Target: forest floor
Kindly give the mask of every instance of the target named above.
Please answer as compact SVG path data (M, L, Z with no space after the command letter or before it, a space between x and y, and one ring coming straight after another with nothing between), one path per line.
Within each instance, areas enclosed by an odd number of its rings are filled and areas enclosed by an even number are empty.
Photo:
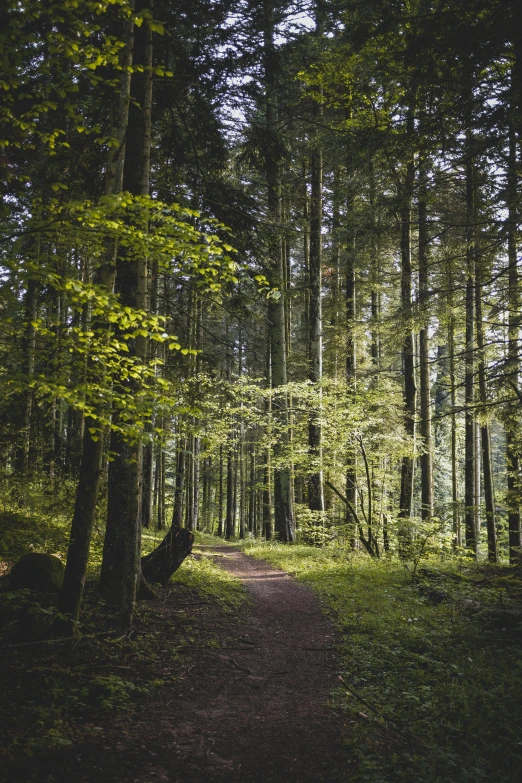
M214 561L234 578L235 600L229 607L186 584L176 583L163 591L160 600L146 606L136 621L134 646L128 639L97 638L87 635L74 643L13 646L3 668L4 692L26 700L25 720L33 721L35 737L27 743L26 726L19 726L11 708L3 709L4 735L9 735L18 760L11 763L5 780L36 783L157 783L205 783L211 781L286 783L330 783L347 779L347 762L344 748L342 715L328 704L337 681L334 628L321 611L321 603L314 593L284 572L228 546L201 546L194 556L214 571ZM57 711L54 723L45 709L45 682L51 702L72 699L73 716L64 727ZM35 702L41 702L41 723L52 727L40 732ZM17 731L25 744L25 753L16 753ZM247 594L241 601L236 580L241 582Z
M198 532L194 550L155 601L139 602L131 635L115 631L114 618L95 587L101 553L102 527L93 543L92 570L83 605L79 639L55 640L48 633L55 613L52 597L11 590L1 575L25 550L65 554L68 524L24 511L0 513L0 782L5 783L262 783L518 783L522 778L522 569L434 553L414 566L392 556L375 560L339 544L322 547L248 540L230 545ZM155 546L162 532L143 531L145 552Z

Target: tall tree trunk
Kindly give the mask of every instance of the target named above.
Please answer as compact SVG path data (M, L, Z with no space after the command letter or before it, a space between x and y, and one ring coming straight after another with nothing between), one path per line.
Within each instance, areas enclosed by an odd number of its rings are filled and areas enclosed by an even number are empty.
M36 281L30 278L27 282L27 287L24 299L24 316L25 324L22 348L23 356L22 373L27 379L27 388L22 397L22 406L20 431L21 441L15 453L15 469L18 474L27 472L29 465L29 458L31 439L31 424L33 401L33 390L28 385L34 373L35 364L36 330L34 324L37 317L37 310L38 290ZM39 237L36 241L36 261L38 262L40 240Z
M456 400L455 348L455 320L453 312L453 281L451 272L450 270L448 284L448 304L450 312L448 327L449 376L450 386L451 418L451 466L452 488L452 509L454 544L459 549L462 545L462 533L460 519L458 488L457 431Z
M334 297L334 312L332 321L335 331L334 356L334 377L338 380L340 369L339 332L342 322L342 283L341 256L341 166L335 165L333 172L332 195L332 219L331 242L331 265L335 272L334 289L333 293Z
M303 206L302 217L303 252L303 265L304 269L303 290L303 331L306 348L306 360L309 367L310 363L310 292L311 288L310 283L310 196L308 186L308 162L305 156L302 163L302 202ZM307 501L308 493L308 475L300 475L297 478L294 488L295 493L299 492L300 499L296 502L303 503ZM270 356L270 347L268 350Z
M249 464L248 503L248 522L247 527L249 532L255 536L257 535L256 504L256 460L255 443L251 442L249 446L250 455Z
M508 339L507 366L508 386L519 390L520 360L519 354L520 344L520 308L519 277L517 255L517 223L518 219L517 196L518 185L517 164L517 145L513 117L511 116L509 135L508 182L508 305ZM520 459L517 446L520 441L520 427L517 416L509 408L506 413L506 450L508 501L509 556L511 565L519 562L522 543L521 532L520 499ZM520 56L522 59L522 34ZM522 24L522 11L519 18Z
M234 437L232 433L229 436L229 442L227 452L227 465L226 488L226 511L225 534L226 541L232 539L235 534L235 499L234 494L235 490L234 473L234 464L233 451Z
M154 455L154 443L152 439L145 446L143 452L143 479L142 502L142 509L141 511L142 525L145 529L151 527L152 517L153 481Z
M210 511L211 513L211 477L212 465L211 456L203 460L202 491L203 495L202 500L203 505L202 514L202 524L204 532L211 532Z
M219 453L219 489L218 512L218 536L223 538L224 532L224 469L223 450L223 446L220 444Z
M355 332L357 295L355 274L356 270L355 255L355 218L354 214L355 204L350 182L347 203L346 217L347 223L346 258L346 378L349 394L355 398L356 386L357 354ZM353 541L356 541L356 521L350 509L357 509L357 468L355 444L350 444L346 458L346 496L349 502L346 506L346 522L354 530ZM347 169L347 176L353 178L353 174L350 170L350 160Z
M466 547L476 555L477 549L477 539L475 523L475 470L476 466L475 447L475 422L473 410L474 398L474 371L475 367L474 354L474 296L475 274L475 228L474 224L475 214L475 203L473 163L470 134L468 131L466 171L466 254L465 335L465 451L465 498L465 539Z
M141 492L142 448L139 442L126 441L120 432L112 430L110 450L113 456L109 469L107 522L101 573L101 586L104 593L119 611L121 624L131 626L140 572L141 527ZM145 19L134 35L134 66L141 65L144 71L134 70L131 81L131 97L126 143L123 190L139 196L149 196L151 129L152 78L152 33L149 21ZM123 304L142 310L146 309L148 271L146 258L129 259L120 254L117 260L116 290ZM144 361L147 353L146 338L137 337L134 344L128 348ZM136 11L151 10L153 0L141 0L136 5Z
M182 421L178 417L177 432L177 439L176 466L173 509L172 524L173 527L182 527L183 517L183 502L185 481L186 461L186 439L182 434Z
M311 207L309 277L310 289L309 316L309 380L316 386L318 393L317 407L310 413L308 427L308 449L312 468L308 481L308 506L313 511L324 511L324 500L323 477L321 467L322 453L321 455L322 435L321 421L322 345L322 236L323 170L322 147L316 139L311 152Z
M266 131L267 139L265 159L268 210L271 223L269 241L270 283L281 292L278 300L269 299L268 316L270 328L272 388L277 389L287 385L285 318L285 299L283 257L280 226L281 222L281 204L280 165L278 149L277 66L274 39L275 30L274 7L272 0L264 0L264 74L266 105ZM290 542L294 540L294 526L291 477L291 467L278 463L274 470L274 507L275 529L281 541ZM289 424L287 395L284 391L274 400L273 415L280 427L273 454L278 460L285 455L289 440Z
M153 525L154 511L154 466L156 447L154 432L155 414L147 425L147 430L150 438L143 448L143 476L142 499L142 524L145 529ZM159 269L157 260L152 263L151 276L150 312L158 315L159 307ZM148 346L148 358L152 359L158 355L159 347L155 341L151 341ZM159 358L165 359L163 351Z
M419 234L419 300L421 320L422 325L419 334L420 396L420 418L419 429L423 442L423 452L420 458L421 478L421 513L422 519L430 519L433 515L433 451L431 417L430 380L429 349L429 328L428 301L429 295L428 258L429 244L427 214L427 174L425 161L421 161L419 175L419 199L418 206Z
M484 489L484 497L486 512L486 521L488 545L488 559L491 563L497 561L496 525L495 512L490 430L487 422L480 425L480 435ZM475 285L476 332L478 355L478 374L480 403L485 407L487 400L484 337L482 305L482 273L480 261L476 264Z
M82 454L68 549L63 585L58 598L58 612L68 619L59 623L60 629L66 634L77 627L86 575L102 470L104 439L104 433L100 432L98 421L87 416L84 424ZM121 54L120 85L115 97L113 125L111 135L118 140L118 146L109 149L105 186L105 195L117 195L122 189L126 134L128 119L128 104L130 85L129 67L132 60L132 33L133 23L129 21L124 25L121 37L125 44ZM95 272L95 282L109 292L113 290L116 271L116 247L110 241L105 259ZM111 325L98 323L97 327L109 330ZM97 364L91 368L94 373L99 369Z
M372 278L371 305L372 330L371 335L371 356L373 364L378 368L380 361L380 329L379 325L381 310L381 295L380 290L381 280L381 276L379 252L377 238L377 227L375 190L376 188L374 167L370 160L370 183L369 192L371 229L371 274Z
M413 443L415 435L416 388L414 370L414 344L412 328L412 286L411 241L412 202L415 168L412 153L407 163L404 180L401 186L401 203L400 210L401 232L401 303L404 322L404 333L402 351L404 382L403 396L404 402L404 428L407 436ZM410 455L402 458L399 516L404 521L412 516L414 473L414 459ZM409 107L407 119L407 133L412 144L414 128L413 108ZM407 540L409 535L403 531L402 538Z
M158 491L157 524L157 529L162 531L166 526L166 510L165 487L165 466L166 458L165 451L161 442L158 446L157 461L157 466L158 480L157 487Z
M272 473L269 460L267 458L264 468L263 482L262 501L263 535L267 541L273 539L273 527L272 504Z

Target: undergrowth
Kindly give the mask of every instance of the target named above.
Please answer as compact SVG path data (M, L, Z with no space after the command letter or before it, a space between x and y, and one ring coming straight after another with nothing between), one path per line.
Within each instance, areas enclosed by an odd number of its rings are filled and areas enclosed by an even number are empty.
M52 615L52 606L39 606L34 600L42 600L26 591L0 590L0 614L6 622L0 622L0 770L0 780L41 780L38 770L54 764L53 760L77 744L96 740L101 726L114 715L131 717L158 689L175 683L179 677L186 677L187 666L185 662L206 647L217 647L213 625L221 616L235 612L245 597L239 580L220 569L198 549L197 543L206 543L208 537L197 535L194 553L185 560L167 588L162 588L156 601L138 603L132 633L114 634L114 617L96 590L96 581L102 550L102 529L95 530L89 575L81 613L81 637L76 640L39 639L35 642L21 642L14 633L17 612L38 607L41 613ZM0 514L0 559L7 567L26 551L50 552L65 558L71 516L67 511L48 508L41 496L40 512L35 503L19 505L5 499ZM143 535L143 553L151 551L167 532L144 530ZM202 609L210 619L208 623L195 623Z
M436 605L418 590L404 566L396 561L372 561L368 557L332 549L251 543L242 545L243 550L295 575L315 589L339 628L342 670L334 702L347 718L350 751L355 763L349 780L376 783L512 783L522 779L522 653L519 635L501 624L462 614L453 598L463 595L483 603L505 605L521 598L521 582L510 569L454 563L434 564L449 598Z

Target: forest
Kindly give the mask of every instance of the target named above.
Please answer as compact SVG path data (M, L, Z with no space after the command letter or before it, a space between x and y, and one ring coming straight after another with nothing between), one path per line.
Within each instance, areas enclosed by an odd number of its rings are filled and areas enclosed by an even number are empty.
M4 674L0 750L12 781L294 782L391 781L506 783L522 779L522 528L521 228L522 128L522 4L512 0L4 0L0 13L0 654ZM190 677L204 693L213 667L226 664L242 686L265 692L264 666L246 656L256 611L267 618L268 659L281 675L273 627L290 634L291 616L277 619L281 603L302 612L310 593L315 599L309 645L295 628L294 646L325 653L309 708L336 748L319 772L305 759L320 756L322 732L290 756L272 737L252 768L229 750L202 750L193 737L165 777L138 753L139 738L115 739L115 725L149 725L143 747L162 735L152 716L170 687L174 723L183 710L197 723ZM255 583L289 573L288 588L261 611ZM287 666L301 682L317 676L298 661ZM219 656L233 637L244 639L241 653ZM238 710L237 737L256 734ZM337 652L331 656L322 623L331 623ZM302 737L304 719L289 730ZM107 750L102 774L94 763Z

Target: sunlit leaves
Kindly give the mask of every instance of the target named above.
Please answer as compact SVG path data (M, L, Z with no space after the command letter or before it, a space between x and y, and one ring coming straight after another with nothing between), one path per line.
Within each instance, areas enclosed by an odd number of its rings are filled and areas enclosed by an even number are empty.
M28 277L37 274L43 286L66 300L69 317L67 322L41 317L31 320L37 348L52 352L59 347L61 361L59 366L52 363L45 372L35 372L30 379L19 374L3 377L4 395L9 397L22 392L29 382L38 403L49 403L56 400L89 416L101 425L119 429L126 438L135 439L142 437L153 414L169 416L180 407L181 399L169 381L161 376L164 354L174 350L187 357L198 353L171 332L166 318L122 304L117 295L103 286L77 276L71 268L61 271L63 260L72 254L88 259L91 268L107 263L108 254L118 249L128 263L145 256L162 273L179 276L207 294L218 297L224 284L237 282L244 271L231 255L233 248L221 240L226 228L214 220L204 220L195 211L122 192L119 196L101 198L98 202L87 201L61 204L57 198L48 203L36 200L25 221L14 229L8 255L3 256L16 280L25 288ZM24 251L28 237L38 237L38 246L49 248L50 254L45 264L41 253L32 264ZM141 358L135 346L140 339L162 346L161 356L156 352L148 359ZM83 317L88 310L89 322Z

